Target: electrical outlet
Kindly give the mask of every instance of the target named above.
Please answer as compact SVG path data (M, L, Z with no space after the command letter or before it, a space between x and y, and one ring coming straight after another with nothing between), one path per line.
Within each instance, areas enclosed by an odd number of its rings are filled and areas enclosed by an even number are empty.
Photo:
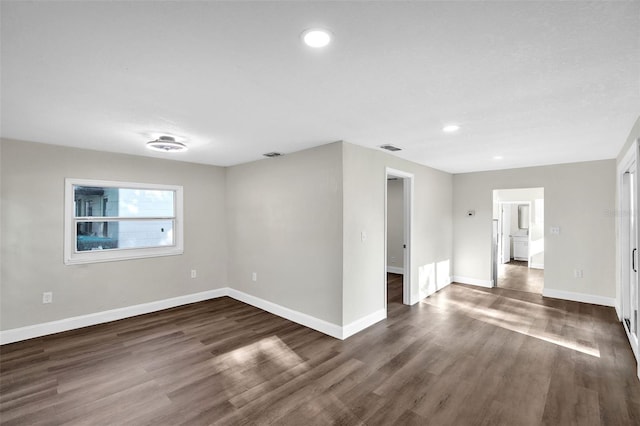
M52 303L53 299L53 297L52 292L43 292L42 297L42 302L43 304L47 304Z
M257 272L253 272L252 275L252 280L253 282L257 282Z
M575 269L574 272L574 277L577 278L583 278L583 270L581 269Z
M191 278L194 279L197 277L197 271L196 269L192 269L191 272Z

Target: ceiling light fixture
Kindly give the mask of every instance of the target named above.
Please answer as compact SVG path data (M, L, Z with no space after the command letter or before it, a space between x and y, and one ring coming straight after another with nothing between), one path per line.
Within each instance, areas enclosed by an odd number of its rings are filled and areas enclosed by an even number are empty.
M460 128L460 126L455 124L450 124L452 125L447 125L442 128L442 131L446 133L450 133L457 132Z
M271 152L263 154L263 156L271 158L278 157L283 155L285 155L279 152Z
M384 144L386 145L381 145L379 148L392 152L400 151L403 149L396 146L389 144Z
M148 142L146 145L149 149L162 152L179 152L187 150L187 146L184 144L176 141L175 138L168 136L160 136L156 140Z
M493 159L496 160L502 160L503 158L503 156L497 155L498 156L494 156Z
M321 48L327 46L331 41L332 37L330 32L326 30L322 29L310 29L302 32L302 38L305 44L311 47L316 48Z

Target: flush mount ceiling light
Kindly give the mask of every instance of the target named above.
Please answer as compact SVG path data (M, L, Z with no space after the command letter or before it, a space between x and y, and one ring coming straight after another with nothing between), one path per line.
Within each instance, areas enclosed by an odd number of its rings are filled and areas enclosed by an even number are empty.
M452 133L457 132L460 128L460 126L455 124L449 124L451 125L447 125L442 128L442 131L446 133Z
M492 158L495 160L502 160L503 158L503 156L497 155Z
M305 44L311 47L316 48L321 48L327 46L331 41L332 37L330 32L326 30L322 29L310 29L303 32L301 37Z
M400 151L403 149L396 146L389 144L384 144L386 145L381 145L379 148L392 152Z
M271 158L278 157L283 155L285 155L279 152L271 152L263 154L263 156Z
M184 144L176 141L175 138L168 136L161 136L153 141L147 142L146 147L152 150L164 152L178 152L187 150L187 146Z

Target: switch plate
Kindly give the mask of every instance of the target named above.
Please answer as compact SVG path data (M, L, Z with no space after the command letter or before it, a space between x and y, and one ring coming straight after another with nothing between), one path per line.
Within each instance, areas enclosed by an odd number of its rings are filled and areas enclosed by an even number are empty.
M560 233L560 227L550 227L550 234L555 235L559 235Z
M253 282L257 282L257 272L253 272L252 275L252 280Z
M47 304L52 303L53 299L52 292L43 292L42 297L42 302L43 304Z
M574 272L574 277L577 278L583 278L583 270L581 269L575 269Z
M197 276L197 271L196 269L192 269L191 271L191 275L190 275L192 279L195 279Z
M361 231L361 241L364 242L367 240L367 235L365 231Z

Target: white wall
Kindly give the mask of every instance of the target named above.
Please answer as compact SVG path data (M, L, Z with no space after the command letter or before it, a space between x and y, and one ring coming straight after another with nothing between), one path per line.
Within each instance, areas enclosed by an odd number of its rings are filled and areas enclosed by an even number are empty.
M381 151L343 143L344 198L343 243L344 256L343 267L343 323L349 324L385 308L384 291L386 285L384 243L384 194L386 184L386 166L414 175L413 238L411 256L412 268L409 272L414 285L412 298L416 301L420 292L430 294L450 283L452 252L452 175L390 155ZM366 231L367 239L363 242L360 235Z
M403 179L389 180L387 184L387 266L392 268L396 271L402 270L404 263L404 212Z
M229 240L229 283L232 288L295 311L303 313L336 325L342 325L342 148L339 142L287 155L231 167L227 169L227 209ZM257 272L257 282L252 281L252 272Z
M5 330L202 292L227 286L227 249L225 223L225 174L223 168L181 162L8 140L1 140L0 144L1 160L1 276L0 329ZM66 177L178 185L184 186L184 255L79 265L63 265L64 181ZM52 290L54 303L42 305L42 294ZM190 279L190 269L197 269L197 278Z
M536 209L536 205L544 206L544 188L518 188L516 189L494 190L494 196L493 219L499 219L499 208L498 206L500 202L530 202L530 208L529 212L530 222L529 233L530 239L530 243L529 247L532 258L530 266L542 269L544 268L544 212ZM513 204L511 212L512 214L512 234L518 230L518 204ZM513 246L511 252L513 258Z
M453 219L454 223L454 277L459 281L491 283L491 240L492 190L534 187L544 187L545 245L545 294L583 294L595 297L594 302L602 303L611 301L615 296L614 273L614 220L610 212L614 208L615 160L598 161L454 175ZM549 230L552 226L561 228L561 235L550 235ZM574 269L583 269L583 278L574 278ZM468 217L465 213L471 209L476 211L476 216Z

